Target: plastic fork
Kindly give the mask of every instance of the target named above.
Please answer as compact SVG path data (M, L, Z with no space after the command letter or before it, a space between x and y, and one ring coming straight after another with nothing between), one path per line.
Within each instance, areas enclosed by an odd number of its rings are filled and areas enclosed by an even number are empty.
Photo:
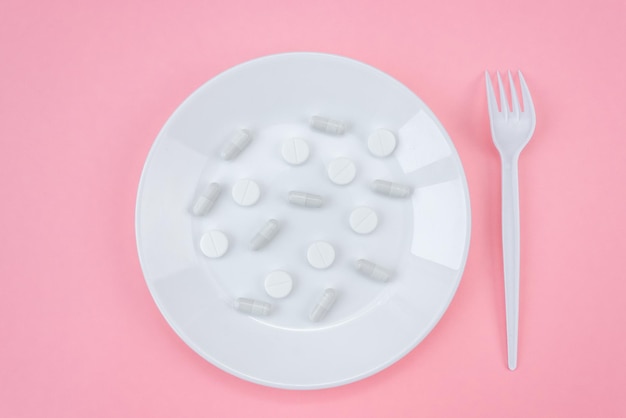
M501 158L502 174L502 233L507 334L508 368L515 371L517 365L518 341L519 303L520 236L518 173L518 161L520 153L529 141L535 129L536 120L534 107L529 90L520 70L518 75L523 103L520 104L511 72L507 71L510 86L511 106L509 104L499 71L497 75L500 97L500 108L498 104L489 73L485 72L488 106L492 138Z

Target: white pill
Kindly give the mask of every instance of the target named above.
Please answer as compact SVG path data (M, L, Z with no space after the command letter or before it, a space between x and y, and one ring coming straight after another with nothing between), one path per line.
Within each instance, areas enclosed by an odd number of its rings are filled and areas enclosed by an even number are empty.
M248 314L259 316L267 316L271 312L272 306L270 303L253 299L247 298L238 298L234 304L235 309Z
M288 163L294 165L299 165L307 161L308 157L309 159L310 151L309 146L305 140L301 138L289 138L284 140L282 144L281 153L284 160Z
M378 217L375 211L368 207L358 207L352 211L349 218L349 222L351 227L354 232L361 234L368 234L375 230L378 224Z
M211 209L219 196L220 192L220 186L216 183L210 183L202 188L195 201L192 208L192 213L197 216L203 216L207 214Z
M229 247L229 241L226 235L221 231L216 230L212 230L207 232L202 235L200 242L200 248L204 255L210 258L218 258L223 256L227 251Z
M371 154L377 157L386 157L392 154L396 147L397 142L394 134L390 131L386 129L378 129L371 134L368 138L368 148Z
M356 175L356 167L353 161L349 159L344 157L340 157L331 161L327 167L328 176L331 181L336 184L340 185L344 185L348 184L353 181Z
M325 269L331 266L335 259L335 250L333 246L329 243L324 241L318 241L313 243L308 247L307 254L307 259L311 266L318 269Z
M334 304L336 299L337 293L334 289L330 288L324 289L324 291L319 301L311 312L309 317L311 321L317 322L323 319Z
M310 126L315 129L326 133L338 135L342 135L347 129L347 123L322 116L312 116L310 120Z
M250 179L239 179L234 185L232 189L232 196L234 201L238 204L242 206L250 206L255 204L259 200L260 194L260 189L258 184L254 181Z
M240 129L230 138L225 142L221 150L220 155L222 159L227 160L231 160L238 156L244 149L248 146L252 139L252 135L248 130L244 129Z
M360 259L355 262L355 269L362 274L375 280L386 282L389 280L392 274L392 272L368 260Z
M293 286L293 281L292 276L288 273L284 271L280 270L276 270L269 273L266 277L264 283L265 290L268 295L274 298L283 298L287 296L291 293Z
M323 206L323 200L322 196L317 195L299 191L290 191L288 195L288 199L290 203L304 207L317 208Z
M279 226L278 222L274 219L269 219L263 226L259 231L252 239L250 243L250 248L255 251L265 246L275 237L279 230Z
M372 182L371 186L372 190L377 193L393 197L403 198L411 195L412 191L411 187L406 185L400 184L378 179Z

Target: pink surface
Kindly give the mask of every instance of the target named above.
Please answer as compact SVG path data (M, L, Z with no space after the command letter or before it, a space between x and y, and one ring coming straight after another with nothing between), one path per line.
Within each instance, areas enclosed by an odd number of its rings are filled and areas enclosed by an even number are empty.
M379 417L403 416L482 417L626 417L626 282L622 263L626 249L626 123L624 101L626 94L626 3L622 0L596 2L540 1L496 2L372 1L324 0L308 2L192 1L37 2L5 0L0 8L0 176L2 180L0 290L0 417L222 416ZM326 51L361 60L391 74L412 89L433 109L452 136L466 169L472 201L472 242L465 275L450 308L434 331L410 354L390 368L366 380L331 390L296 392L261 387L230 376L200 358L180 340L164 321L148 293L138 262L134 238L134 203L141 169L154 137L178 104L202 83L237 63L268 54L289 51ZM520 160L522 243L520 349L518 371L507 371L500 236L499 158L489 135L483 74L484 69L522 69L533 94L538 117L536 133Z

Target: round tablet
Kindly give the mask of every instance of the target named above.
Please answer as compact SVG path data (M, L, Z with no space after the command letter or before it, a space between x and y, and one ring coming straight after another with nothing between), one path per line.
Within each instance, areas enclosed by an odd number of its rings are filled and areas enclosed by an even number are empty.
M372 155L379 157L386 157L392 154L396 147L397 142L394 133L386 129L378 129L371 134L368 139L368 148Z
M323 241L318 241L311 244L308 248L307 255L307 259L311 266L318 269L324 269L329 267L333 264L335 257L335 251L333 247L330 243Z
M378 217L375 211L368 207L358 207L352 211L349 218L349 222L351 227L354 232L361 234L368 234L375 230L378 224Z
M221 231L215 230L210 231L202 235L200 242L200 248L204 255L210 258L217 258L221 257L225 254L229 247L229 241L226 235Z
M344 185L348 184L353 181L356 175L356 167L353 161L345 157L341 157L333 160L328 164L327 169L329 179L334 183L340 185Z
M299 165L305 162L309 158L310 152L309 147L307 143L304 139L300 138L289 138L284 140L282 144L281 153L284 160L288 163L294 165Z
M293 280L290 274L284 271L280 270L276 270L269 273L266 277L264 283L265 290L268 295L274 298L283 298L287 296L291 293L293 286Z
M232 196L234 201L238 204L242 206L250 206L255 204L259 200L260 194L260 189L257 183L250 179L239 179L234 185L232 189Z

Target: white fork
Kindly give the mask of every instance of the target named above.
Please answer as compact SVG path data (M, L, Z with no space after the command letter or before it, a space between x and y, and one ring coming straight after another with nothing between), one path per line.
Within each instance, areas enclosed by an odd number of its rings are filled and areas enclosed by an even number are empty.
M510 87L512 108L510 108L499 72L497 74L500 96L500 110L499 110L489 73L485 71L488 105L492 137L494 143L500 154L502 169L502 232L507 336L508 364L509 369L514 371L517 365L519 302L520 234L519 211L518 168L518 159L522 150L529 141L534 131L536 119L534 107L531 96L522 74L519 70L518 75L523 103L523 111L520 105L510 70L508 74Z

